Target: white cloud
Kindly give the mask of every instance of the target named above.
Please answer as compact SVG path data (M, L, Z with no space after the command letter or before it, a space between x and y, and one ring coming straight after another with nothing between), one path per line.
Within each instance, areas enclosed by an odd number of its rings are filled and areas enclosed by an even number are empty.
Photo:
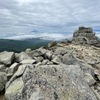
M95 29L98 25L99 28L100 24L98 21L100 22L100 10L99 12L100 6L100 0L83 0L85 1L77 0L4 0L0 2L0 34L7 33L27 33L35 29L45 32L66 32L72 32L81 25L84 25L92 27Z
M11 36L6 37L6 39L12 39L17 40L31 38L38 38L46 40L54 40L52 41L56 40L55 41L66 39L67 38L65 37L70 38L73 36L71 34L67 35L56 33L50 33L52 34L46 33L38 33L38 36L36 33L26 34L21 33L16 35L15 34ZM4 36L4 38L5 38L5 37Z
M97 33L96 36L100 38L100 31L98 35Z

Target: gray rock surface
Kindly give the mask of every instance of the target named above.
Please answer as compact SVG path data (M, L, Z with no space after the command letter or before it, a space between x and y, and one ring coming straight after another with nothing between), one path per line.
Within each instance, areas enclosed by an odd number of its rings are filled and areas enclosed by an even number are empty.
M79 27L79 29L78 30L74 32L73 37L73 43L78 44L82 44L95 45L96 47L96 45L100 46L100 42L98 38L96 37L94 32L93 32L92 28L88 27L87 28L85 27Z
M52 51L48 51L45 55L45 58L51 60L52 59L52 55L53 55Z
M33 64L37 61L34 59L25 59L20 62L22 64Z
M33 57L31 58L42 56L40 55L44 55L40 52L42 51L35 50L33 51L31 56Z
M26 64L22 65L20 65L18 69L15 73L7 83L6 86L6 90L8 88L11 83L19 77L22 76L25 70L28 65Z
M7 83L7 78L6 73L2 72L0 72L0 92L4 90L2 89L5 89L6 81Z
M35 62L42 62L44 58L41 56L39 57L35 57L33 58L37 61Z
M86 80L89 85L90 86L96 83L96 81L92 76L91 74L87 73L86 72L84 76L85 80L85 82Z
M63 55L70 52L70 50L69 52L66 48L62 47L58 47L60 48L55 49L54 53L56 54L54 55Z
M4 51L5 52L1 52L0 55L0 63L7 65L11 65L12 61L13 62L15 55L15 53L14 52L10 52Z
M96 96L94 94L91 90L88 85L84 80L83 78L83 74L79 66L80 65L71 65L67 66L62 64L63 65L46 65L40 66L37 68L32 69L28 68L27 67L22 77L24 84L23 90L21 90L22 86L23 85L19 86L18 84L15 84L16 88L18 85L18 89L16 90L20 90L19 93L16 91L15 90L13 95L12 93L14 92L10 92L9 91L11 91L12 86L14 87L14 85L9 86L5 96L6 96L7 100L13 100L13 99L18 100L16 99L19 98L19 100L53 100L97 100ZM10 98L8 97L15 97L12 99ZM20 82L18 81L16 80L16 82ZM7 95L9 92L9 94L7 97Z
M23 60L27 59L31 59L31 58L26 52L22 52L18 54L16 54L16 60L17 62L21 62Z
M50 62L50 61L46 59L47 60L43 60L42 63L44 65L52 65L53 63L54 62Z
M0 72L5 72L6 66L4 64L0 64Z
M24 85L22 78L23 77L19 78L18 78L10 84L10 86L6 89L5 98L7 100L21 100L23 99L19 99L17 96L21 94L23 89Z
M74 57L72 53L67 53L69 54L65 54L63 57L63 63L69 65L73 65L78 63L77 59Z
M19 66L19 63L16 63L16 62L10 66L7 71L7 74L14 74L17 70Z
M43 48L44 47L39 48L38 51L40 51L43 55L47 53L48 51L48 50Z
M56 57L52 59L52 61L54 64L58 64L62 63L62 58L64 58L60 55L56 56L54 56Z

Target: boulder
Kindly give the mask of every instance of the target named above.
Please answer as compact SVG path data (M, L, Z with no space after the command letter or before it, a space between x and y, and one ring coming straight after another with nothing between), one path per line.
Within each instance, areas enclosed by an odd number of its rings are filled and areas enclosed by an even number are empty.
M40 52L42 51L35 50L33 51L31 57L32 55L32 58L41 56L44 55Z
M1 52L0 55L0 63L7 65L11 65L14 60L15 54L14 52L10 52L4 51L5 52Z
M60 55L56 56L53 60L52 58L52 62L55 64L59 64L62 63L62 57L63 56Z
M16 63L16 62L10 66L7 70L7 74L12 74L13 75L17 70L19 66L19 63Z
M10 84L10 86L6 89L5 98L7 100L21 100L23 99L16 97L21 94L24 86L24 84L21 76L20 78L18 78Z
M5 87L7 81L7 77L6 73L2 72L0 72L0 92L4 90L5 88Z
M37 50L43 54L43 55L48 52L48 50L42 47Z
M26 52L22 52L18 54L16 54L16 62L21 62L23 60L27 59L31 59L31 58Z
M78 64L78 62L76 58L74 57L72 53L67 53L69 54L65 54L63 57L63 62L64 64L71 65Z
M45 59L51 60L52 58L53 52L52 51L48 51L44 56L45 56Z
M23 83L21 79L22 84L20 86L20 81L15 80L13 85L12 86L13 82L7 89L10 89L5 91L7 91L5 97L6 95L6 100L40 100L40 99L43 100L97 100L96 96L95 95L91 90L88 85L84 80L83 76L83 72L81 70L79 65L66 65L60 64L62 65L42 65L36 68L31 69L27 67L22 77L23 81ZM24 82L24 86L23 84ZM13 86L13 88L11 87ZM14 89L14 93L13 91ZM15 84L16 83L18 84Z
M21 74L23 74L25 70L28 65L27 64L21 65L20 65L18 69L8 82L7 81L6 88L8 88L11 83L19 77L23 75Z

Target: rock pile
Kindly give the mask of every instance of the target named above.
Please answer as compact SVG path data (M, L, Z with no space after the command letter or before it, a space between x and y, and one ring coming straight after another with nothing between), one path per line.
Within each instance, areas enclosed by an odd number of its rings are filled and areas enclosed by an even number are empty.
M97 37L96 37L94 32L93 32L92 28L88 27L89 28L83 27L79 27L79 29L74 32L73 37L73 43L78 44L86 44L91 45L100 46L100 42Z
M0 100L100 100L100 48L93 46L77 45L70 43L59 43L53 42L50 44L48 44L48 48L41 47L41 48L35 50L27 49L27 50L20 53L9 52L5 51L0 53L0 94L4 93L4 97L0 95ZM74 43L83 44L87 44L91 45L91 44L95 45L98 41L97 38L93 32L91 28L88 28L80 27L79 30L74 33L74 37L73 41Z
M100 100L100 85L99 83L100 79L100 75L99 70L97 70L95 66L99 66L100 62L100 58L98 57L98 63L94 60L94 64L89 64L87 60L87 62L85 62L84 57L86 56L80 57L79 53L80 51L81 53L80 47L75 46L70 44L65 46L66 45L60 44L59 43L55 45L46 49L42 47L36 50L33 50L29 49L24 52L19 53L9 52L1 52L0 55L0 92L2 92L5 88L5 99L1 99L4 100L54 100ZM83 46L81 49L85 50L86 48ZM90 54L86 55L89 56L89 55ZM93 58L92 56L91 59ZM99 56L100 52L98 56Z

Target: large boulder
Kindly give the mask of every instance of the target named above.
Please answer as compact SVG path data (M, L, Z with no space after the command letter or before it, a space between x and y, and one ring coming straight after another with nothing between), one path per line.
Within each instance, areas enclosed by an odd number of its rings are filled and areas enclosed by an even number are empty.
M27 59L31 59L31 58L26 52L22 52L18 54L16 52L15 59L16 57L16 62L21 62L23 60Z
M7 81L6 88L8 88L11 83L19 77L22 76L25 70L28 65L26 64L22 65L20 65L16 72L14 74L8 82Z
M66 65L63 64L59 65L42 65L36 68L31 68L27 67L21 79L20 80L18 79L17 81L17 79L7 88L5 96L6 98L6 100L40 100L97 100L96 96L94 94L91 90L88 85L84 80L83 76L83 72L81 70L79 65ZM22 80L23 78L23 82Z
M15 53L14 52L10 52L4 51L5 52L1 52L0 55L0 63L7 65L12 65L10 64L14 61Z
M73 37L73 43L78 44L82 44L95 45L95 46L99 44L100 44L100 42L97 37L96 37L94 32L93 32L92 28L88 27L87 28L85 27L79 27L79 29L74 32Z

